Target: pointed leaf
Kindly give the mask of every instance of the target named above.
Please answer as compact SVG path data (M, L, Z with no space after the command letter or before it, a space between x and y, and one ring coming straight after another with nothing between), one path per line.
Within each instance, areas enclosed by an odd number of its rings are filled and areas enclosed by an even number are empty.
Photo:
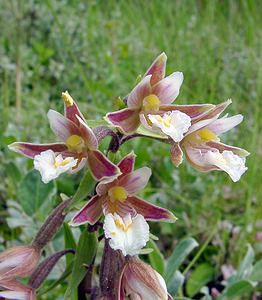
M186 288L187 294L191 297L192 297L198 293L202 287L212 280L213 276L214 276L215 272L214 268L207 263L203 263L199 265L198 265L194 271L192 272L190 277L187 283Z
M262 259L257 262L256 263L254 266L250 276L249 279L253 281L262 281Z
M77 247L74 261L71 279L65 295L65 299L70 300L72 300L72 296L75 292L77 290L78 286L86 274L87 272L86 264L87 265L91 264L95 256L97 249L98 243L97 238L95 233L91 233L85 230L84 230L81 235Z
M41 209L41 206L44 211L46 217L46 211L49 211L49 207L53 207L51 201L56 193L56 187L53 181L45 185L41 180L39 173L37 171L33 170L26 175L21 182L18 192L17 198L19 199L21 205L25 212L29 215L33 215Z
M66 223L64 223L63 226L64 233L65 249L76 249L76 244L72 231L71 227ZM69 266L69 265L74 258L72 255L67 255L66 258L66 265Z
M252 282L247 280L241 280L239 281L238 281L229 286L228 286L219 299L231 299L229 300L235 299L239 299L239 297L252 292L254 288L254 286ZM246 297L245 299L247 299ZM249 297L248 299L250 299Z
M68 210L72 209L77 203L81 201L85 198L87 197L87 195L91 193L94 186L94 180L89 170L87 170L81 181L77 190L68 208Z
M151 240L147 243L147 247L154 249L152 250L154 251L149 254L149 258L151 266L159 273L162 275L163 275L165 267L164 264L164 258L157 245L153 240Z
M192 250L198 246L198 244L195 239L191 238L187 238L179 242L172 254L169 258L167 264L168 268L166 271L165 276L164 276L167 283L173 278L174 274L182 263Z
M177 270L174 275L173 280L168 283L167 287L170 294L175 295L179 292L178 291L182 286L184 282L185 278L183 274L179 271Z

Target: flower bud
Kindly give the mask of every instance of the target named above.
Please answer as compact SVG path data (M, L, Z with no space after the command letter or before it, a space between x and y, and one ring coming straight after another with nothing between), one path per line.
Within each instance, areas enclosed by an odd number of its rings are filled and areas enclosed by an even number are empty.
M71 197L70 197L55 208L48 217L42 226L39 230L32 244L34 246L37 248L41 249L46 246L46 244L50 241L60 228L64 221L66 215L64 211L70 203L72 199Z
M129 298L134 300L137 299L163 300L172 299L168 294L166 284L164 280L161 275L152 268L152 267L135 257L131 257L126 264L123 269L119 279L118 288L118 299L124 299L124 296L128 296Z
M43 282L52 270L60 258L69 253L75 254L74 253L75 251L71 249L65 249L52 255L48 257L40 264L38 266L34 271L31 276L29 282L30 287L34 288L35 289L39 288Z
M34 289L20 283L20 282L13 280L9 280L5 281L4 279L4 281L0 281L0 299L10 299L29 300L36 300L36 297Z
M6 280L13 279L19 277L25 277L31 274L34 270L39 260L40 256L40 251L37 247L31 246L17 246L0 253L0 280Z

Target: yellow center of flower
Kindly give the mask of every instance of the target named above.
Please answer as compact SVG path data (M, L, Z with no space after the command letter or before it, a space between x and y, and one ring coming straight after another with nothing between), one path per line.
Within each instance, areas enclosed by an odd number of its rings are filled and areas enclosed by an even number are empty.
M109 197L112 202L116 202L118 201L123 202L125 201L127 197L127 193L125 189L123 187L119 186L115 186L111 188L110 188L108 192Z
M125 232L127 232L132 225L132 221L125 223L120 217L115 220L115 225L119 228L123 230Z
M158 122L162 124L164 127L169 128L171 127L171 122L172 120L170 116L168 115L166 115L165 118L160 117L162 116L157 116L156 118Z
M148 96L143 99L143 110L146 111L157 111L159 110L160 102L159 98L156 95L152 94Z
M74 152L81 153L85 147L85 145L84 141L80 136L76 135L72 135L67 139L66 144L69 150Z
M212 141L210 140L217 141L218 139L218 138L215 133L207 129L203 129L198 131L198 135L202 140L207 141Z
M63 160L64 161L59 162L56 160L54 164L55 168L56 168L67 165L70 161L71 160L67 158Z
M62 93L62 97L67 107L69 107L73 105L74 104L74 100L73 99L68 92L67 90L66 92L64 92Z

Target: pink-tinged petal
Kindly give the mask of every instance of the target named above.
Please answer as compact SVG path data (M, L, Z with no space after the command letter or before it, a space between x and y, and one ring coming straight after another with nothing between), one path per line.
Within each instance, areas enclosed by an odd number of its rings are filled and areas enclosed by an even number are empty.
M127 104L128 108L141 108L142 106L143 100L144 98L152 93L152 90L150 82L152 75L148 75L141 80L130 93L127 99Z
M85 157L81 157L83 158L78 158L77 164L70 170L70 174L74 174L80 171L85 166L87 162L87 158Z
M177 167L182 163L183 159L183 152L179 144L176 144L172 145L170 150L171 160L173 164Z
M91 172L96 180L101 180L108 177L116 177L121 173L118 167L108 160L105 155L101 152L97 150L93 150L88 152L88 156L87 161Z
M79 127L81 134L81 136L84 140L86 144L90 150L94 150L98 148L98 142L96 137L94 133L90 127L88 126L86 122L82 120L79 116L76 116L76 120L77 119L79 123Z
M120 186L124 187L128 194L128 195L132 195L138 192L144 188L147 184L152 173L150 168L146 167L142 167L142 168L136 170L120 178L119 182L119 186Z
M135 160L136 156L133 151L132 152L125 156L118 164L118 166L120 170L122 173L123 174L131 173L134 169Z
M80 125L79 122L78 118L75 116L77 116L85 122L85 118L84 117L80 111L78 106L77 104L68 92L67 91L63 93L62 92L62 97L65 103L64 111L65 117L72 121L74 123L78 126Z
M168 210L152 204L135 196L130 196L132 197L128 197L126 201L128 201L130 205L134 208L137 213L143 215L143 216L146 220L153 221L175 222L177 219L173 214L173 213Z
M194 104L192 105L170 105L160 106L160 109L159 114L163 114L167 112L168 111L175 111L177 110L186 114L193 120L205 112L213 108L215 106L211 104Z
M105 183L104 181L100 181L96 187L96 190L97 194L101 196L107 194L108 190L113 186L114 186L114 179L112 182L111 180L108 184L107 182Z
M203 148L196 148L186 145L185 147L185 151L186 157L188 161L192 166L192 167L201 172L208 172L214 170L219 170L219 168L213 165L211 165L207 162L205 158L205 154L208 153L206 152L213 149L209 147Z
M47 115L50 123L50 127L57 137L59 137L62 141L66 142L67 139L72 135L79 135L80 137L80 133L78 127L71 121L59 113L53 110L49 110Z
M212 119L204 119L199 121L195 123L190 127L188 131L185 135L186 136L190 135L190 134L207 126L213 122L218 117L216 117Z
M163 52L157 57L147 71L144 76L151 75L152 75L151 79L151 83L152 87L154 85L165 77L166 64L167 58L166 54Z
M181 72L175 72L158 82L153 88L153 94L157 95L160 101L161 105L164 105L172 103L175 100L179 93L179 91L183 81L183 73Z
M2 281L1 279L0 284L0 289L4 289L4 291L1 291L0 294L0 298L3 297L5 298L3 299L13 299L32 300L36 300L35 291L31 288L28 286L24 285L19 282L15 280L6 280Z
M213 132L217 135L219 135L223 133L228 131L233 128L239 124L243 121L243 116L240 114L234 116L218 119L213 122L207 126L208 129Z
M103 197L96 195L87 202L81 209L72 219L69 224L72 226L77 226L88 223L92 225L96 223L98 221L102 214L102 205Z
M124 266L121 272L117 281L116 282L116 292L117 300L124 300L125 298L124 288L123 275L125 271L126 266Z
M241 157L247 157L250 153L247 151L241 148L236 147L224 144L219 142L210 141L205 144L211 148L217 149L220 152L227 151L231 151L235 154L240 156Z
M111 124L115 126L121 131L124 133L131 133L135 131L138 127L140 125L140 121L139 116L140 109L138 109L126 108L116 112L111 112L106 115L105 119Z
M24 142L17 142L13 143L8 146L9 148L10 149L16 152L24 155L30 158L34 158L36 156L34 155L38 155L42 152L49 150L51 150L57 153L59 153L67 150L67 146L66 145L62 143L44 144L22 143Z
M209 119L217 119L221 114L232 102L230 99L226 101L215 106L209 110L198 116L194 121L197 122L200 120Z
M123 218L127 215L129 214L133 217L134 217L138 214L137 213L130 203L127 202L129 201L123 201L125 202L118 201L114 203L110 201L109 197L105 196L102 204L104 216L110 213L116 213Z
M173 300L173 298L168 292L168 300Z

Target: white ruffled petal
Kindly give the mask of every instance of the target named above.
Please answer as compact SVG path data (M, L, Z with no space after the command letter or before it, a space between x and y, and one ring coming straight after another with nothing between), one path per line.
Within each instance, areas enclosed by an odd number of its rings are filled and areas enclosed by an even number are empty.
M60 154L56 156L54 152L52 150L48 150L43 152L42 152L34 157L34 168L40 172L42 180L45 184L52 180L56 178L61 174L68 171L77 164L77 160L72 157L68 157L64 159L63 158L61 154Z
M165 134L171 137L175 142L179 142L183 139L184 135L188 130L191 125L191 118L187 115L186 114L179 111L173 111L166 113L162 116L158 115L148 115L149 120L151 121L153 125L153 129L159 129Z
M128 213L123 219L115 213L114 215L110 214L106 214L104 225L105 237L110 239L109 243L112 249L117 250L121 250L124 256L129 255L133 256L139 254L140 250L144 247L149 239L149 227L142 215L138 214L133 219Z
M231 178L234 182L239 181L244 172L248 169L245 165L245 163L246 159L235 154L231 151L224 150L222 153L218 152L208 151L205 155L206 160L211 164L216 166L227 173L228 173Z

